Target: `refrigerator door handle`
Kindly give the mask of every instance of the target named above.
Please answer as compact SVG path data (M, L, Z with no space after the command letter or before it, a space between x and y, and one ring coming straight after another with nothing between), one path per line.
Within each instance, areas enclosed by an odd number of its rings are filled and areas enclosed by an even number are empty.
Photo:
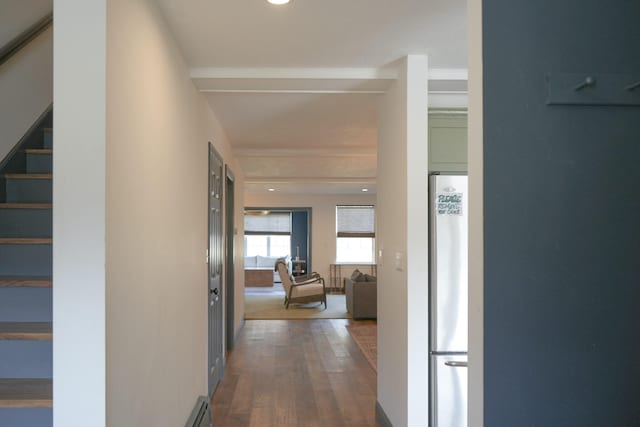
M452 367L468 367L468 362L464 361L446 361L443 363L447 366Z

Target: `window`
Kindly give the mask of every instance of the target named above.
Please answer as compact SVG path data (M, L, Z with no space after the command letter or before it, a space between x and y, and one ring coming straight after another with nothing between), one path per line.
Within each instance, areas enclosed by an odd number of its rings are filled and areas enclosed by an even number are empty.
M336 242L336 263L374 263L375 241L375 211L374 206L336 206L336 227L337 231Z
M290 255L291 239L291 216L289 212L246 211L244 216L245 230L245 256L273 256L282 257Z
M290 236L274 235L245 235L245 256L254 256L258 255L263 256L271 256L284 257L290 254Z

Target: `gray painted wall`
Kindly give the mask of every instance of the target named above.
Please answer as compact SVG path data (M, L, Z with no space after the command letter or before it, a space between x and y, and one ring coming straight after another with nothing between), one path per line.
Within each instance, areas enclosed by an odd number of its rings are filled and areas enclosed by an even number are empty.
M639 73L640 2L627 0L604 2L592 0L569 1L485 0L483 5L484 53L484 234L485 247L484 302L484 386L486 426L640 426L640 406L637 401L640 390L640 342L638 335L640 288L640 188L640 107L546 106L546 72L603 73Z
M2 0L0 3L0 46L3 46L30 26L53 10L53 0L31 0L27 1L21 0Z

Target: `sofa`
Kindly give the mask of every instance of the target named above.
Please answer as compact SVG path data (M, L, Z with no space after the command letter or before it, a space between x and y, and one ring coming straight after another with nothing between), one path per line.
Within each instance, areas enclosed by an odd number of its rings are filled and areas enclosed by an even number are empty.
M274 271L276 261L281 257L258 256L248 256L244 257L245 282L245 286L273 286L273 282L281 282L280 278L278 273ZM289 267L290 269L290 260L287 256Z
M360 277L354 273L350 278L345 278L345 288L347 311L351 314L353 319L377 319L377 277L371 276L360 273Z

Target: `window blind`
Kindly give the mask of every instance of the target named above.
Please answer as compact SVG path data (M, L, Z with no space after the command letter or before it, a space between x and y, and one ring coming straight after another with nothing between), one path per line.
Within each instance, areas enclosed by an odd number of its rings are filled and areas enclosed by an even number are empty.
M375 211L374 206L337 206L336 210L337 228L337 237L375 237Z
M283 235L287 235L291 234L291 216L289 212L270 212L266 213L262 211L247 211L244 216L245 234L254 235L258 234Z

